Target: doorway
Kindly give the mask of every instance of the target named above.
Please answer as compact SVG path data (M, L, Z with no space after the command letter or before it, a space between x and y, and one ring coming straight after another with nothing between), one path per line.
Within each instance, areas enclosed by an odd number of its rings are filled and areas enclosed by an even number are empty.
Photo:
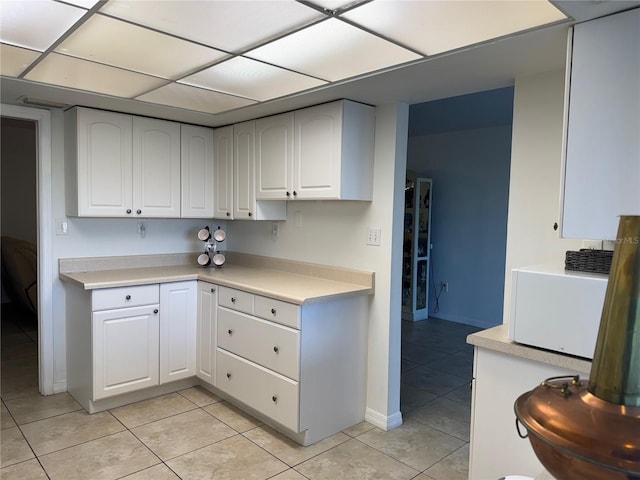
M53 332L53 308L52 295L54 272L53 237L53 225L51 207L52 203L51 186L52 141L51 112L44 110L2 104L1 117L14 122L26 122L35 129L33 137L35 156L35 201L36 219L35 232L36 236L35 249L37 253L36 266L36 285L29 285L30 298L36 312L37 364L38 379L37 390L44 395L56 393L54 389ZM4 132L0 132L5 143ZM3 393L6 386L3 382Z

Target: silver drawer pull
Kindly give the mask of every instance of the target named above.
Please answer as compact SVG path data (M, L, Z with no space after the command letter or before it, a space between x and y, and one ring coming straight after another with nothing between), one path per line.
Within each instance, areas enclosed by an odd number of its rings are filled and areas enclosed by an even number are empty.
M153 312L155 314L156 314L160 311L158 309L154 309Z
M227 372L229 373L226 373L226 376L229 380L231 377L231 373Z
M276 315L276 309L274 308L271 309L271 314L274 315Z
M128 300L132 299L131 298L131 295L126 295L125 299Z
M278 398L276 397L278 396L274 395L272 397L272 401L275 403L277 403Z
M229 329L228 331L227 329L227 333L230 335L233 335L233 330Z
M215 288L211 288L211 292L214 293L215 292Z
M277 353L279 352L279 350L278 346L274 346L273 349L274 352Z

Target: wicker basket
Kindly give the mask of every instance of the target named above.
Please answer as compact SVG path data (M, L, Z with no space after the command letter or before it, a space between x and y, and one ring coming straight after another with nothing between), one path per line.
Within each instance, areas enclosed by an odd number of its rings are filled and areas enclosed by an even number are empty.
M613 255L613 251L606 250L584 249L577 251L567 251L565 259L565 269L568 270L595 273L609 274Z

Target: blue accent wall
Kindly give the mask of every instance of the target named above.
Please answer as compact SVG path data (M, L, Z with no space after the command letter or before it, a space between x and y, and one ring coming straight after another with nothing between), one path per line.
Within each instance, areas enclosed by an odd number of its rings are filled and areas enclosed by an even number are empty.
M486 328L501 324L502 320L511 145L513 88L441 100L418 105L419 115L413 116L413 106L410 110L410 131L420 133L409 137L407 170L433 180L432 217L432 240L429 306L430 316ZM442 121L450 130L441 132L442 124L432 132L426 125L415 125L423 121L437 123L434 119L442 113L448 119ZM487 99L482 96L487 95L494 109L487 113L486 120L482 122L482 111L475 110L481 106L487 111ZM440 282L448 282L450 291L439 293ZM433 111L428 110L432 103Z

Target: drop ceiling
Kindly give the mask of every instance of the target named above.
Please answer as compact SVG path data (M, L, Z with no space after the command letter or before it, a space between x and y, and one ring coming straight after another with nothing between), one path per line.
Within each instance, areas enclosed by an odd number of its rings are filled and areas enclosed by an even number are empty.
M2 102L16 103L28 96L42 100L101 107L107 105L114 109L205 124L221 124L249 115L298 105L314 98L341 97L351 89L354 97L372 87L383 101L381 82L401 91L408 74L425 74L424 83L429 84L429 71L422 72L426 63L435 60L433 71L465 58L474 48L488 47L489 55L500 55L499 48L510 50L504 41L521 39L525 53L527 40L544 44L547 38L561 38L573 19L562 6L543 0L498 1L404 0L321 0L305 1L283 0L108 0L0 0L0 72L2 76ZM406 95L397 100L411 102L415 87L407 85ZM487 57L487 69L493 62Z

